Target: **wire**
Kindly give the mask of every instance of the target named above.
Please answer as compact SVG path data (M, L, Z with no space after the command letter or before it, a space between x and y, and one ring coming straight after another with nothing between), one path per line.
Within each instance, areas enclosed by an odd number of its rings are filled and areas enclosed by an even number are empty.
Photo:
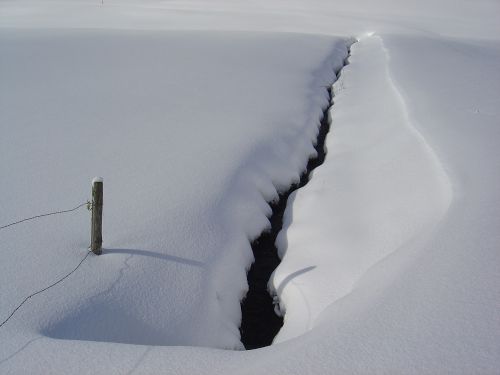
M11 313L0 325L0 328L9 321L12 317L21 307L21 306L31 298L55 286L73 274L83 263L89 255L92 252L88 251L87 253L74 269L70 272L55 282L44 288L33 293L25 298Z
M65 213L74 211L84 206L89 206L89 202L88 201L86 202L81 204L74 208L67 210L57 211L44 214L38 215L20 220L0 227L0 230L4 229L11 226L22 223L23 222L47 216Z

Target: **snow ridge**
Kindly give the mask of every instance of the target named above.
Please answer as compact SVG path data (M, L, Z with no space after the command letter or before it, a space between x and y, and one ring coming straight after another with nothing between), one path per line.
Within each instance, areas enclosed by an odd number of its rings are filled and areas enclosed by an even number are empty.
M323 167L315 171L315 177L308 186L292 195L285 216L285 224L277 242L283 259L272 280L273 288L279 292L281 309L286 310L284 326L275 341L281 342L309 331L328 315L325 311L332 309L335 303L363 285L364 281L375 268L384 267L388 258L405 251L417 239L422 242L437 226L449 207L452 195L449 180L434 152L411 122L404 101L390 78L387 67L388 57L379 35L360 39L352 48L351 64L343 71L343 75L334 85L335 98L331 113L333 130L327 142L329 152ZM401 272L407 260L403 255L400 266L395 272ZM386 282L393 282L396 276L392 274L385 277ZM364 298L362 308L369 308L366 303L371 298Z
M405 117L405 123L408 127L409 131L413 132L415 138L419 140L423 148L427 151L427 155L434 165L435 172L438 179L439 179L445 194L448 195L447 200L447 206L450 207L453 197L453 188L450 177L447 172L442 161L440 159L437 154L423 135L418 129L414 119L411 119L404 98L393 79L389 69L390 54L384 43L383 38L378 35L373 36L378 38L380 42L382 50L383 50L386 56L386 73L387 79L400 103L400 106Z

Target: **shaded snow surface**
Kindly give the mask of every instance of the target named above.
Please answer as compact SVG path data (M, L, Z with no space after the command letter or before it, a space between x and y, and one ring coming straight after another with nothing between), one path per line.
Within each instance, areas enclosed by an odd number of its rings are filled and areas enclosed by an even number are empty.
M1 190L0 225L42 213L72 208L88 200L92 176L104 177L104 255L90 257L65 281L30 299L0 329L0 373L210 374L449 373L497 373L500 366L500 231L500 163L498 99L500 88L499 4L495 1L323 1L103 1L21 1L0 2L0 154ZM269 201L298 178L314 150L312 146L328 96L324 86L333 83L353 36L361 39L352 48L350 63L334 86L335 95L326 163L314 171L311 183L291 196L278 246L283 260L269 284L278 295L286 323L271 347L247 352L220 349L239 349L240 301L247 287L245 273L253 258L249 243L268 225ZM87 253L90 214L83 207L75 212L47 217L6 228L0 232L0 322L25 298L68 274Z

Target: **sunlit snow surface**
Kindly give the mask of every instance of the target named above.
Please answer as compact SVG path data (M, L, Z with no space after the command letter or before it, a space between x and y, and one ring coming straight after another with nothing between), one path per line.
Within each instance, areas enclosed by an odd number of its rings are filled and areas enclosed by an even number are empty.
M4 1L0 3L0 154L1 190L0 225L45 212L70 208L87 201L93 176L104 177L104 256L88 258L79 270L61 284L29 300L0 330L0 373L279 373L283 374L497 372L500 367L500 253L500 144L498 99L500 88L499 4L493 1L384 2L354 1L114 1ZM279 293L286 322L273 347L245 353L205 348L239 348L239 301L246 288L245 269L252 259L249 243L267 224L269 209L265 202L297 178L312 153L319 118L328 98L323 86L334 82L333 70L342 66L352 36L359 37L348 64L334 88L333 125L327 140L328 155L324 165L315 170L311 183L292 196L278 243L283 260L269 285ZM26 297L67 274L84 257L89 239L89 213L83 209L0 230L0 322Z

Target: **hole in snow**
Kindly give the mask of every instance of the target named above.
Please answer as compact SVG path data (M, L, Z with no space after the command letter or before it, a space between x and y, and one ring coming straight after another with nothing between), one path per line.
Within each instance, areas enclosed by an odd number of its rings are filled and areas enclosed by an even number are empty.
M278 296L270 296L267 285L272 273L280 263L275 242L278 234L283 226L283 218L289 195L294 191L306 185L313 170L324 162L326 153L325 148L325 140L330 127L330 122L328 113L332 102L332 89L328 88L329 101L330 105L324 109L316 144L317 156L309 160L306 170L301 176L299 183L292 185L288 191L280 194L278 202L271 203L272 213L270 218L271 229L264 232L252 244L255 261L252 265L247 275L249 287L249 291L242 303L242 323L240 329L242 342L247 350L254 349L270 345L283 324L283 317L279 315Z

